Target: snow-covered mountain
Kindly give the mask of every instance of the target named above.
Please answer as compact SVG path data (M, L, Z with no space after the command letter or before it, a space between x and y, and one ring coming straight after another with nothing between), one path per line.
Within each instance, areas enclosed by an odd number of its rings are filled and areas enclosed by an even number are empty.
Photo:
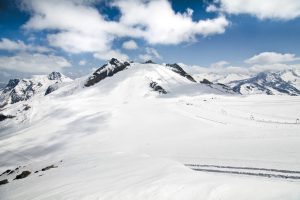
M37 95L42 95L50 93L49 88L50 87L55 87L52 85L56 85L64 82L68 82L72 81L71 79L58 72L53 72L48 75L36 75L29 79L13 79L9 80L8 84L4 87L0 94L0 107L3 107L8 104L12 104L30 99L32 96Z
M227 84L233 81L236 81L246 79L251 77L253 75L251 74L231 73L215 73L211 72L209 73L203 72L205 73L197 73L192 75L194 76L197 81L201 81L201 80L205 79L209 80L214 83L218 83Z
M282 94L291 95L295 96L300 95L300 77L295 71L291 70L284 70L286 71L274 72L263 72L259 73L253 77L247 79L235 81L230 82L229 84L233 89L233 90L242 94L269 94L267 95Z
M225 84L226 86L230 86L234 91L244 95L260 94L275 95L300 95L300 71L296 69L292 69L269 71L271 70L259 72L244 69L244 71L235 69L236 70L230 70L220 69L220 72L216 69L208 73L209 69L204 70L204 68L190 67L186 65L182 64L185 69L190 72L197 82L201 81L205 79L213 83Z
M101 199L105 200L120 199L176 200L221 199L227 200L236 199L283 199L292 200L300 198L299 184L300 176L299 124L298 124L300 100L298 96L268 95L254 95L250 96L237 94L225 85L213 83L208 79L194 82L195 78L183 69L152 63L136 63L112 59L93 73L58 86L56 90L45 95L46 91L52 84L46 84L42 91L35 85L36 92L25 101L21 101L5 106L0 112L0 197L5 200L54 199ZM59 76L46 76L45 82L55 82ZM19 84L11 80L11 87Z

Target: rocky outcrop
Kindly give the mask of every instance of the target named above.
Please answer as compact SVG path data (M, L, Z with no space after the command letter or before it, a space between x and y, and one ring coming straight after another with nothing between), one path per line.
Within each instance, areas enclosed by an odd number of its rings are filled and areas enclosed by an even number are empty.
M3 179L5 180L0 180L0 185L3 185L9 183L7 179Z
M5 115L0 113L0 121L3 121L7 119L14 118L14 116L9 115Z
M49 80L61 80L63 76L60 72L53 72L49 74L48 77Z
M84 85L86 86L84 87L89 87L103 80L108 77L110 77L123 70L127 68L131 64L128 62L121 62L118 60L114 58L113 58L106 64L105 64L94 72L88 79Z
M167 91L159 85L157 84L159 83L157 83L153 81L152 81L149 86L155 91L159 92L161 94L167 94Z
M205 84L212 84L212 82L206 79L202 79L204 80L200 81L200 83Z
M154 64L156 63L151 60L148 60L143 63L148 64Z
M172 64L166 64L166 67L176 73L177 73L182 76L193 82L196 82L194 78L186 72L176 63Z
M56 84L50 85L47 89L46 88L45 95L47 95L53 92L59 88L59 84L58 83L54 83Z
M17 179L21 179L25 178L31 174L31 172L29 171L23 171L23 172L15 177L16 181Z
M10 91L11 90L16 86L17 86L20 81L19 79L10 79L8 83L5 87L3 91L4 93Z

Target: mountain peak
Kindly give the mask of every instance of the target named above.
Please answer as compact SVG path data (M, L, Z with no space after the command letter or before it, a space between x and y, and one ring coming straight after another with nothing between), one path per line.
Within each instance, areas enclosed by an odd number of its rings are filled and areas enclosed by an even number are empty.
M182 76L187 78L189 80L193 82L196 82L194 78L186 72L176 63L172 64L166 64L166 68L167 67L174 72L177 73Z
M127 67L130 66L130 63L126 61L125 62L121 62L115 58L113 58L106 64L105 64L94 72L88 79L85 84L86 87L92 86L93 85L108 77L110 77L119 72L123 70Z
M148 60L143 63L148 64L154 64L156 63L151 60Z
M59 72L54 72L56 71L52 72L48 75L48 79L51 80L60 80L62 78L62 74Z

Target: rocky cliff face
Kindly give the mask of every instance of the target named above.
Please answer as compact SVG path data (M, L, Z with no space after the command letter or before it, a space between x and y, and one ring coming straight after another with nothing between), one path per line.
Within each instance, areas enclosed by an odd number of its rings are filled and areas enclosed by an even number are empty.
M131 64L128 62L121 62L118 60L114 58L113 58L106 64L105 64L94 72L88 79L85 84L86 87L89 87L99 82L108 77L110 77L119 72L127 68Z
M176 63L172 64L166 64L166 67L173 71L173 72L177 73L182 76L193 82L196 82L194 78L186 72Z

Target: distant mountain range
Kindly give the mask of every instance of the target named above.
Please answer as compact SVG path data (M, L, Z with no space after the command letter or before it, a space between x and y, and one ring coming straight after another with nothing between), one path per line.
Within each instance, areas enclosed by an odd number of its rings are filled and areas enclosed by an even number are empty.
M233 89L233 90L242 94L266 94L270 95L281 94L296 96L300 95L300 77L295 71L291 70L286 70L279 72L262 72L258 74L253 77L247 79L234 81L230 82L229 84Z
M0 107L3 107L8 104L13 104L18 102L27 100L36 95L44 95L49 89L49 88L53 87L58 84L60 84L64 82L69 82L73 80L65 76L58 72L53 72L48 75L36 75L29 79L11 79L2 90L0 94Z
M189 92L202 92L200 87L191 89L186 83L187 82L194 87L204 85L214 93L217 91L222 94L238 94L247 95L256 94L279 95L288 95L295 96L300 95L300 74L295 70L286 70L275 72L261 72L257 74L247 75L235 73L227 74L208 73L198 74L190 74L183 69L178 63L170 64L156 64L151 61L143 63L137 63L125 61L120 61L114 58L113 58L89 76L77 79L83 85L79 87L90 87L105 79L130 68L133 73L138 73L142 76L148 77L152 72L143 68L143 70L137 66L149 65L154 69L160 70L160 78L156 80L152 79L148 82L149 87L164 94L169 93L178 92L180 87L180 93ZM34 76L30 79L11 79L2 89L0 96L0 106L3 107L8 104L13 104L21 101L25 101L36 95L42 96L47 95L60 88L66 85L71 88L78 87L78 83L58 72L53 72L48 75L38 75ZM176 85L164 85L168 79L175 81ZM176 77L183 77L184 82ZM137 82L136 84L141 84Z

